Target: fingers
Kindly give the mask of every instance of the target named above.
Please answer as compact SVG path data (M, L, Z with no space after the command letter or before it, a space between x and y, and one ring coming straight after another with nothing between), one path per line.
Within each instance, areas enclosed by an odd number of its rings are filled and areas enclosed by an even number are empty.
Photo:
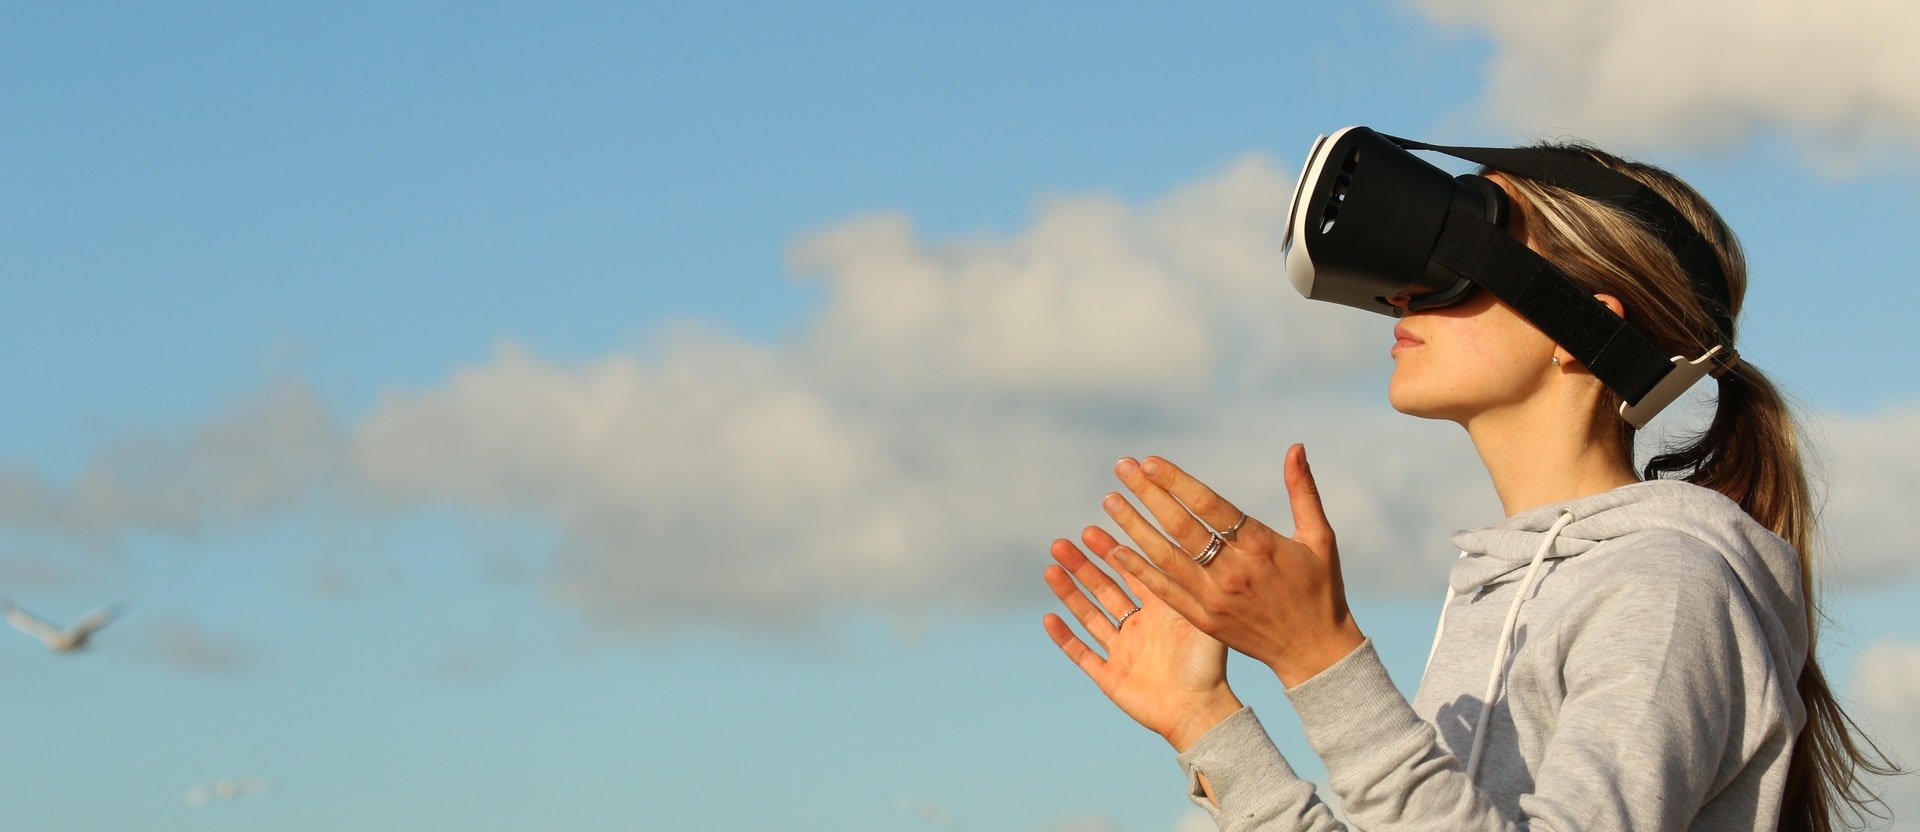
M1285 466L1285 477L1295 528L1294 537L1316 551L1324 552L1333 543L1333 531L1326 515L1317 486L1307 462L1304 445L1296 444L1288 449Z
M1242 518L1242 512L1203 483L1166 459L1156 456L1150 456L1136 464L1125 458L1116 466L1116 471L1131 487L1135 484L1129 480L1129 472L1138 471L1135 477L1151 490L1161 493L1163 503L1176 501L1181 513L1205 521L1206 527L1192 524L1193 538L1168 527L1169 533L1175 533L1183 544L1203 544L1212 529L1228 529ZM1166 525L1168 518L1142 493L1142 500Z
M1105 609L1106 613L1116 619L1134 608L1136 602L1107 573L1092 562L1070 540L1058 539L1052 545L1051 552L1056 561L1076 578ZM1099 552L1116 544L1102 530L1097 537L1108 538L1104 547L1095 542L1098 538L1088 538L1087 533L1083 532L1083 538ZM1089 531L1098 531L1097 527L1089 527Z
M1198 578L1192 572L1200 568L1192 562L1192 554L1185 549L1169 541L1124 498L1117 493L1109 493L1103 501L1103 507L1155 567L1184 581ZM1188 523L1195 522L1189 516Z
M1130 573L1121 570L1120 574L1129 590L1139 599L1143 607L1151 603L1165 603L1139 580Z
M1044 578L1049 587L1093 639L1103 647L1107 646L1109 638L1117 631L1112 618L1095 606L1084 594L1064 569L1050 566L1044 571Z
M1196 601L1191 592L1160 568L1128 547L1116 545L1103 554L1103 559L1128 579L1128 585L1144 592L1141 596L1144 604L1149 595L1162 601L1190 622L1204 629L1205 611ZM1202 569L1183 556L1175 556L1171 567L1190 573Z
M1142 469L1140 464L1129 458L1124 458L1115 465L1115 474L1139 500L1158 522L1159 528L1164 530L1166 539L1174 546L1183 550L1190 556L1202 551L1212 531L1200 522L1179 499L1149 477ZM1148 548L1140 536L1134 535L1136 541Z
M1192 605L1191 588L1203 587L1209 580L1204 567L1197 564L1186 550L1173 546L1118 494L1110 494L1105 502L1106 509L1139 545L1138 551L1117 546L1109 551L1101 552L1102 557L1117 569L1131 574L1145 585L1158 597L1190 620L1198 608ZM1115 553L1132 553L1132 563L1123 555ZM1180 606L1183 599L1189 606Z
M1101 554L1101 559L1108 564L1125 583L1125 587L1132 597L1138 599L1137 603L1143 607L1153 603L1165 603L1136 577L1121 566L1119 561L1110 554L1115 549L1123 546L1103 529L1097 526L1089 526L1083 533L1083 540L1090 550Z
M1043 617L1043 626L1057 646L1084 672L1098 683L1101 678L1100 673L1106 664L1103 659L1076 636L1065 622L1056 615L1049 613Z

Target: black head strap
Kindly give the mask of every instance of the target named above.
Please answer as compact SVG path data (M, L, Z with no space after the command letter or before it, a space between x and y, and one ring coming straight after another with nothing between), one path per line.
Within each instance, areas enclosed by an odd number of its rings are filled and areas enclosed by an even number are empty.
M1469 276L1539 326L1628 404L1636 404L1674 368L1667 355L1623 319L1568 280L1549 263L1510 234L1468 212L1455 209L1447 215L1433 253L1434 263L1460 276Z
M1687 273L1695 293L1727 344L1733 344L1733 327L1728 284L1712 246L1674 206L1653 189L1578 152L1545 148L1493 148L1438 146L1391 136L1386 136L1403 148L1443 153L1526 178L1546 182L1584 196L1613 204L1641 218L1657 235Z

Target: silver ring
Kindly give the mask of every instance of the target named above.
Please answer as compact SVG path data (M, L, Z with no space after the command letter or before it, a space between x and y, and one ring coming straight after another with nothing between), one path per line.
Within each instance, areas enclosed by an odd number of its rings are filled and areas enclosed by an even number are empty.
M1131 615L1141 611L1141 607L1136 606L1119 618L1115 625L1116 632L1120 629Z
M1192 558L1195 563L1203 567L1208 565L1212 560L1216 558L1226 542L1226 538L1219 532L1213 532L1210 537L1209 542L1199 555Z
M1229 528L1223 531L1216 532L1220 537L1226 541L1232 541L1240 528L1241 528L1247 519L1247 513L1241 512L1240 518Z

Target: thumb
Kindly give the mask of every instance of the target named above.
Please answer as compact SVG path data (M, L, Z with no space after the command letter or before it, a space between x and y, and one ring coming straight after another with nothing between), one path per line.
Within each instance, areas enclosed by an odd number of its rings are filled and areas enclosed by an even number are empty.
M1323 554L1330 553L1334 537L1333 531L1326 516L1319 492L1306 458L1304 444L1295 444L1289 448L1285 464L1285 478L1295 527L1294 538Z

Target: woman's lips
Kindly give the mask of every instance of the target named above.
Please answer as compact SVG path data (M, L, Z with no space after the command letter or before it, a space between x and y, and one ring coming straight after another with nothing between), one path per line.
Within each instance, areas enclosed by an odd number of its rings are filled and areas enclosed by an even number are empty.
M1416 337L1402 325L1397 325L1394 330L1397 341L1390 350L1390 354L1405 348L1421 345L1423 341Z

